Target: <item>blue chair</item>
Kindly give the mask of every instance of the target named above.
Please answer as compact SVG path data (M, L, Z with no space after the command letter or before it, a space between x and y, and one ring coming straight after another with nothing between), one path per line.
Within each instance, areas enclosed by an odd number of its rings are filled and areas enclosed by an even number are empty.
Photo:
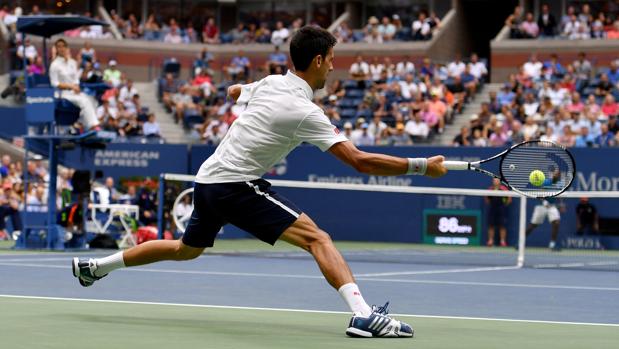
M183 121L185 129L190 129L194 127L196 125L201 124L204 122L204 118L202 116L198 111L194 110L185 110L184 115Z
M180 74L181 68L181 64L175 58L165 59L162 65L162 77L169 73L173 74L175 78L178 78Z

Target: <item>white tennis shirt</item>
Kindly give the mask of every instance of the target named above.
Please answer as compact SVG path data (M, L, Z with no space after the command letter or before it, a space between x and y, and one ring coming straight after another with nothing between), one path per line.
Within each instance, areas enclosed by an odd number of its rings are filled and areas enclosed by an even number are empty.
M303 141L318 146L322 151L326 151L334 144L348 140L329 120L322 110L312 102L313 92L310 86L301 78L289 71L286 75L270 75L259 81L243 86L236 104L247 104L246 108L232 125L216 150L201 166L194 181L205 184L248 181L260 178Z

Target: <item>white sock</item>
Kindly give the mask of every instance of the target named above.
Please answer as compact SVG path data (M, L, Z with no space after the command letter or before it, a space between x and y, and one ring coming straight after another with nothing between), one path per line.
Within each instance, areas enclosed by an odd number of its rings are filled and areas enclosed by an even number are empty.
M369 305L365 301L356 283L349 283L340 287L338 290L339 293L355 315L359 315L365 317L370 316L372 311Z
M95 276L101 277L101 276L105 275L114 270L125 267L125 264L123 258L123 250L112 255L102 258L96 259L97 266L97 270L94 272Z

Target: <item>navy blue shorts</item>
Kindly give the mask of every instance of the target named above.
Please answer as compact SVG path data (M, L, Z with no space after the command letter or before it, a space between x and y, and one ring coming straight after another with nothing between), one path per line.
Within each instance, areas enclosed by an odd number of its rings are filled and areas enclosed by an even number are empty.
M254 181L211 184L204 184L196 183L194 189L194 209L182 239L183 244L193 247L212 247L215 239L222 226L228 223L232 224L250 233L259 239L272 245L276 242L284 231L297 220L302 211L286 198L272 191L270 183L263 179L252 180Z

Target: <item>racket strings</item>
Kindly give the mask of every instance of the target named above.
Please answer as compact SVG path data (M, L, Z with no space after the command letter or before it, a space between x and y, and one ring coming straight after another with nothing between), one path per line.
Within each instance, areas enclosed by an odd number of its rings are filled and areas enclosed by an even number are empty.
M541 198L553 196L557 195L565 190L571 183L574 176L575 168L573 160L569 153L561 146L551 142L536 141L523 144L512 149L503 157L501 164L501 171L506 182L513 188L527 195ZM537 170L541 171L546 179L539 185L530 182L530 176L532 172Z

